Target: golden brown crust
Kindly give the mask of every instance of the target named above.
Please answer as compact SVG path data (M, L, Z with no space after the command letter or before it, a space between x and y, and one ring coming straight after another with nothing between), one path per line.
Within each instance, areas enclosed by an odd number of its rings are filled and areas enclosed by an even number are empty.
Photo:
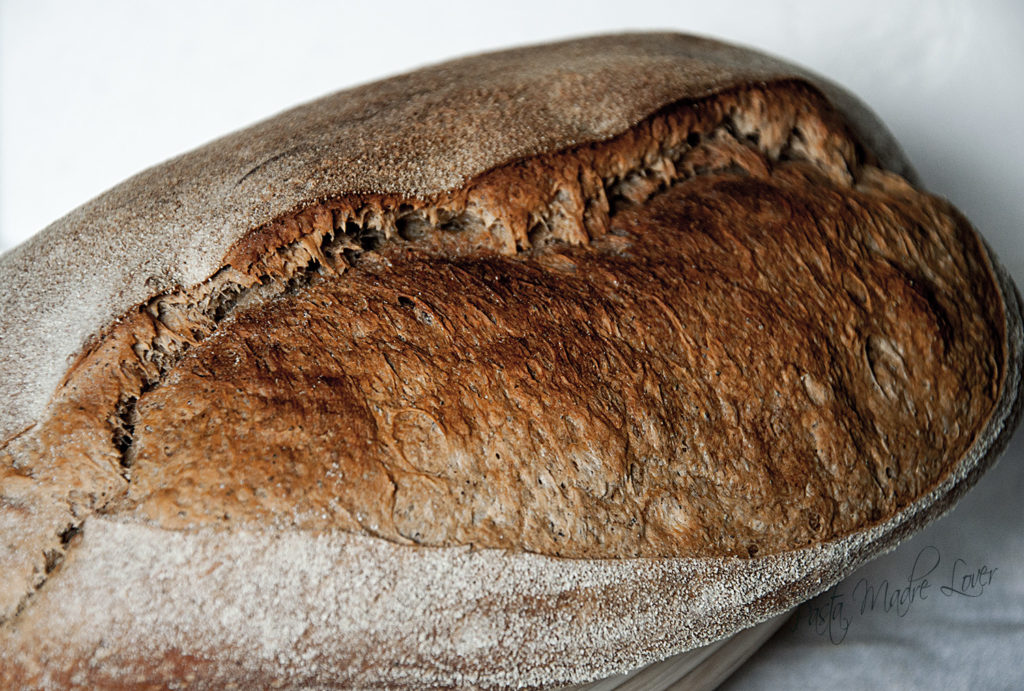
M401 542L441 546L469 544L583 558L753 555L785 551L837 537L891 516L936 483L974 439L992 407L1000 375L998 300L974 234L942 205L856 157L855 147L814 94L796 87L742 91L667 111L617 139L503 167L429 206L383 199L356 214L351 199L315 206L252 235L232 255L232 303L170 295L126 323L71 371L58 432L66 444L90 428L67 430L68 420L90 416L108 431L126 481L118 499L98 493L104 513L128 512L169 528L242 523L359 531ZM270 271L292 277L277 297L261 299L252 285ZM305 248L305 260L268 250L274 246ZM125 388L125 353L132 363L138 382ZM103 414L102 397L118 405Z
M64 448L51 472L57 487L79 486L88 499L74 511L129 512L171 529L239 522L311 529L342 528L414 544L501 547L570 557L711 556L774 553L834 538L890 516L937 482L975 437L992 405L999 377L997 298L974 235L941 205L864 161L833 112L814 93L797 85L736 92L667 110L614 140L510 164L431 202L357 197L315 206L259 230L238 244L217 285L160 297L116 327L71 369L53 418L38 433L45 448ZM35 473L57 458L41 453ZM259 293L281 275L274 296Z

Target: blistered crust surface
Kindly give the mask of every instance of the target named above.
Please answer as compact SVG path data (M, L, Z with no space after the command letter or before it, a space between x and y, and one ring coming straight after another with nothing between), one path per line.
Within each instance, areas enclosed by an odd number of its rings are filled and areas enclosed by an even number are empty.
M313 528L343 526L396 540L435 545L470 544L577 557L752 555L787 550L840 536L893 513L935 484L975 438L995 402L1002 364L998 302L974 234L941 203L911 190L839 186L806 163L697 177L614 217L611 234L581 247L557 245L512 257L489 253L454 258L399 245L347 271L238 315L186 356L136 407L135 457L128 499L132 512L172 528L222 521L287 521Z

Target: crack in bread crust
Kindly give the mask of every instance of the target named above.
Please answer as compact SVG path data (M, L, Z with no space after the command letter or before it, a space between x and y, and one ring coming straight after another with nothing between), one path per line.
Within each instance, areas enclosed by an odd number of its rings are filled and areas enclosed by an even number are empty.
M251 233L230 251L221 270L203 284L159 296L115 323L71 368L53 404L51 417L33 434L13 441L2 451L12 460L3 467L8 475L51 479L38 492L68 508L37 540L52 552L55 538L98 510L119 513L144 498L129 486L142 472L136 440L140 430L139 401L160 393L165 380L191 351L202 349L223 330L221 325L314 288L347 271L371 273L407 249L449 258L518 255L535 262L573 263L572 247L608 248L623 240L611 232L613 217L628 216L635 207L676 184L728 174L763 178L793 159L814 168L804 182L904 198L915 195L898 178L878 170L850 137L836 115L813 90L796 83L774 85L769 90L743 89L664 110L613 140L509 164L484 175L459 190L425 201L369 195L348 197L316 205ZM592 537L567 546L551 541L517 538L520 526L496 532L482 543L577 556L703 553L669 533L634 543ZM835 524L836 506L805 516L806 529L795 537L800 544L817 540L883 516L935 480L935 470L910 482L902 495L887 496L887 486L907 479L885 477L885 464L874 458L865 470L880 499L874 514ZM434 545L477 540L454 527L441 536L427 536L413 527L397 527L394 509L370 521L361 520L355 507L341 506L326 523ZM876 388L897 398L901 354L880 336L865 343L864 351ZM749 531L710 542L706 553L749 554L786 547L783 537L753 537ZM215 492L207 508L184 517L161 509L148 515L170 526L224 517ZM387 476L379 488L394 506L399 500L394 474L386 462L373 466ZM317 526L317 508L301 516L268 508L284 524ZM799 379L811 401L830 395L817 377ZM921 220L949 229L950 217L932 205ZM991 278L984 267L972 266L967 274L983 274L991 294ZM961 229L958 236L978 252L972 232ZM862 291L855 276L844 289L854 296ZM975 425L962 431L960 448L969 443ZM912 299L932 300L935 295L920 293ZM986 293L989 308L999 300ZM419 303L410 297L412 314ZM984 395L974 400L983 409Z
M397 541L439 546L468 544L582 558L752 556L827 541L891 515L936 483L973 440L993 405L999 379L998 328L987 319L992 295L976 294L960 273L940 272L942 262L963 264L965 276L984 270L971 256L970 234L927 198L859 192L831 183L807 164L793 162L757 174L718 173L690 179L615 217L610 234L581 246L557 245L511 257L491 252L456 257L410 246L392 246L352 267L342 279L326 277L224 322L216 336L189 351L157 388L140 398L131 488L118 509L166 527L186 528L213 522L281 523L310 529L347 528ZM730 161L734 140L725 137L705 145ZM902 242L910 250L905 258L892 251ZM927 231L916 226L931 215L935 220Z

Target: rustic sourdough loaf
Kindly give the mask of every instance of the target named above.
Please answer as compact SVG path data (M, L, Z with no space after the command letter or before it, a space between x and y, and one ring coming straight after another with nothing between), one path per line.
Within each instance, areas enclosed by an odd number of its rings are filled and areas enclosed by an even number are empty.
M886 129L848 93L802 70L744 49L683 35L639 34L586 39L468 58L336 94L292 110L142 173L65 217L0 259L0 679L8 686L550 686L593 680L721 638L793 607L948 509L1002 450L1019 416L1021 321L1016 290L980 238L950 204L913 188L913 174Z

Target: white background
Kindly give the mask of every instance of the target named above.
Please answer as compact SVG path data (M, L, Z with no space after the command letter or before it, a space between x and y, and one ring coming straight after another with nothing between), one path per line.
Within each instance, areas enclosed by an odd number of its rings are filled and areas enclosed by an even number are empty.
M78 205L139 170L285 108L333 90L458 55L517 44L627 29L668 29L707 34L758 47L814 69L856 92L889 124L930 190L951 199L985 235L1021 286L1024 282L1024 4L1012 2L782 2L646 2L639 0L569 4L535 1L452 3L434 7L422 2L94 2L0 0L0 252L14 245ZM855 619L843 644L831 646L808 627L797 627L773 641L735 681L737 687L826 684L857 688L898 684L912 688L1024 686L1019 650L1024 650L1024 474L1024 446L1018 437L1003 461L953 515L864 572L876 582L901 580L923 546L935 546L944 556L940 572L957 557L998 568L990 588L974 600L933 597L903 616L873 613Z

